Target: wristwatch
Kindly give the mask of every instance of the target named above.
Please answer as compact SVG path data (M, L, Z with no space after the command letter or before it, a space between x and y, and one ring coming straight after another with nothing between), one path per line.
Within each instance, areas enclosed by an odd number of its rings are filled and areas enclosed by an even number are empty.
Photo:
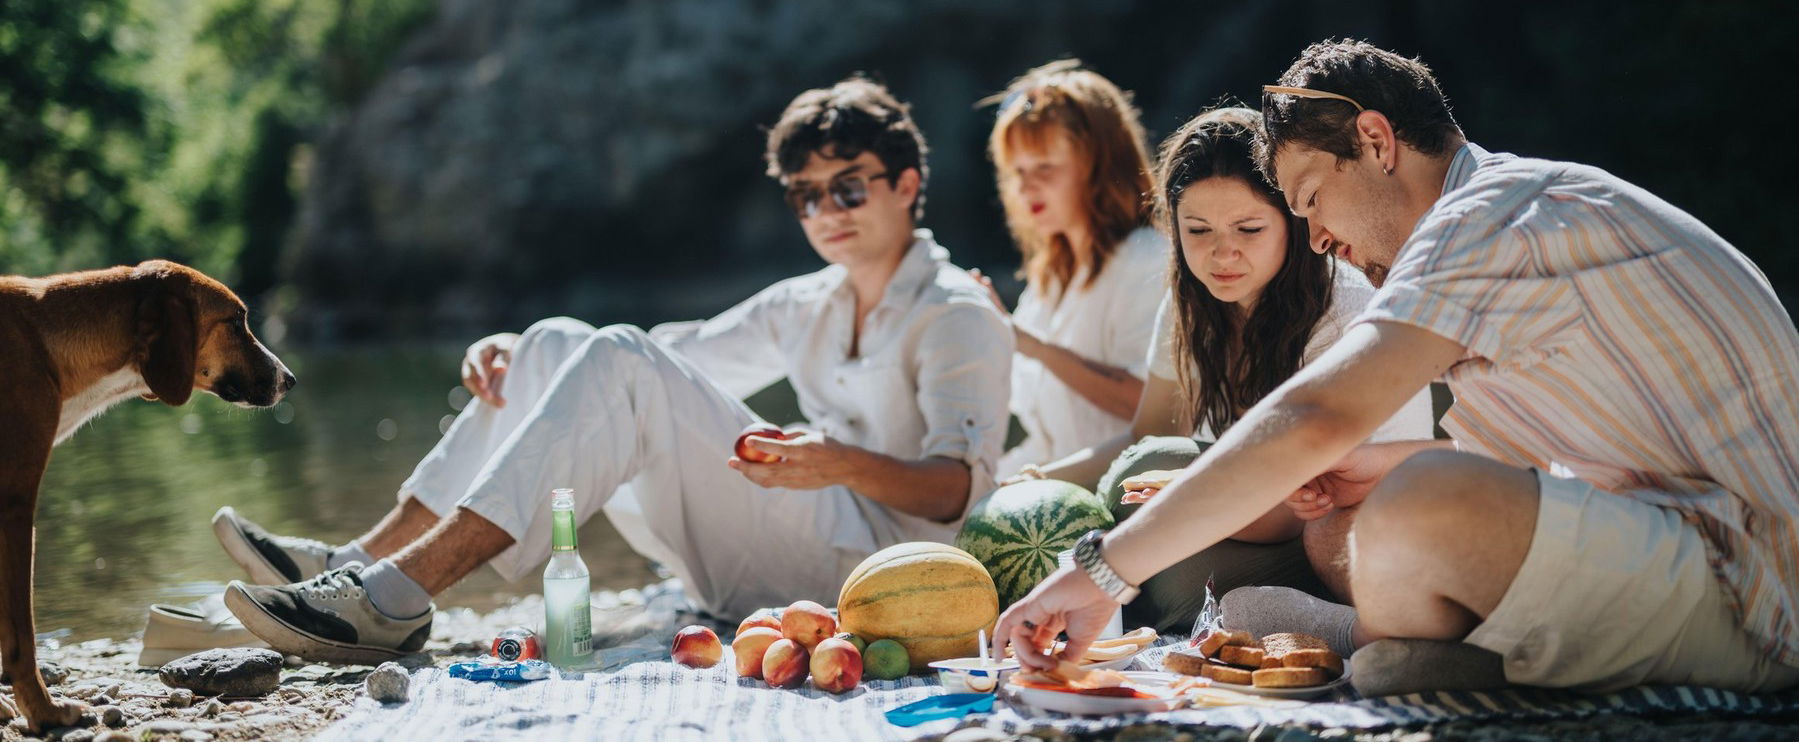
M1106 531L1095 529L1084 534L1076 543L1073 550L1073 561L1082 568L1098 587L1117 603L1127 604L1139 594L1141 588L1129 584L1114 571L1104 559L1100 552L1101 543Z

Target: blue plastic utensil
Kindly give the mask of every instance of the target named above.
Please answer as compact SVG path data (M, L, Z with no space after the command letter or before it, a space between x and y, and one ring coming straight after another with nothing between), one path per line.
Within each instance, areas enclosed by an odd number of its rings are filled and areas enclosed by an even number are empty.
M908 727L936 720L961 717L970 713L991 712L995 696L989 693L960 693L935 696L889 710L884 713L889 722L899 726Z

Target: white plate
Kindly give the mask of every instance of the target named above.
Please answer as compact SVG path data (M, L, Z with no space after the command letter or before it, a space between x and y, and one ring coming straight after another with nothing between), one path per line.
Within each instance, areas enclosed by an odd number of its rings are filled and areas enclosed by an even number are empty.
M1124 657L1113 660L1080 665L1082 668L1088 670L1117 670L1129 667L1134 660L1143 650L1139 649L1138 651Z
M1008 684L1005 689L1022 704L1041 709L1079 715L1102 715L1132 713L1150 713L1170 710L1183 702L1182 696L1172 694L1166 699L1143 699L1097 696L1024 687ZM1123 674L1133 682L1148 686L1167 686L1180 678L1172 673L1128 671Z
M1212 681L1211 686L1264 697L1298 699L1308 699L1318 697L1343 686L1349 682L1352 671L1350 661L1345 657L1343 675L1323 685L1291 688L1269 688Z

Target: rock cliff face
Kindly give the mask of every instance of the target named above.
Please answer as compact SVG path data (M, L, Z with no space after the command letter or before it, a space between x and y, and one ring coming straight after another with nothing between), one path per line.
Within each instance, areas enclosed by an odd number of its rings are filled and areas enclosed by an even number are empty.
M716 0L598 3L573 0L445 0L435 21L413 39L363 105L336 123L317 145L297 238L286 262L287 277L300 289L292 329L315 337L431 327L452 334L542 311L616 314L611 319L645 320L717 307L716 287L741 299L757 281L817 265L761 170L761 130L797 91L830 82L881 59L898 59L913 83L902 95L947 93L956 99L929 107L972 120L959 126L977 142L985 121L969 110L971 102L1010 73L978 77L970 70L906 57L919 36L975 42L974 30L997 27L1026 2L751 2ZM984 173L985 163L963 146L957 156L976 160L946 170Z

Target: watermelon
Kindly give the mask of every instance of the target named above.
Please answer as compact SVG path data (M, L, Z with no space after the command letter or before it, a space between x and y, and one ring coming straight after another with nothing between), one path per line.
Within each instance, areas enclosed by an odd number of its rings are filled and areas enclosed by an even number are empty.
M1002 608L1018 601L1057 568L1058 553L1072 548L1078 537L1093 529L1109 529L1116 521L1100 498L1079 485L1055 480L1034 480L1000 487L972 509L955 540L955 546L969 553L986 567L998 590Z

